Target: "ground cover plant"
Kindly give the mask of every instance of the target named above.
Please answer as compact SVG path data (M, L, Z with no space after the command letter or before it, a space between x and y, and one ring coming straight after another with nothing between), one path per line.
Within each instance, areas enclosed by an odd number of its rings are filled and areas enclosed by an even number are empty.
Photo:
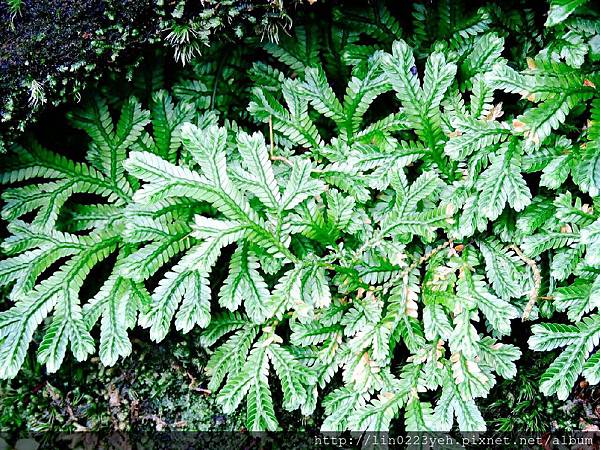
M30 135L15 145L3 163L3 218L8 224L0 270L0 282L10 289L8 306L0 315L0 378L16 378L34 340L39 362L50 372L58 371L68 353L81 362L97 351L101 362L110 367L132 353L131 334L141 326L145 338L159 343L169 334L202 330L197 344L211 352L206 368L208 387L226 414L242 409L249 430L277 430L281 425L275 412L280 408L309 416L323 408L322 431L386 431L396 419L409 431L484 431L487 426L477 405L499 380L516 377L522 347L541 352L558 350L541 377L539 391L565 400L581 375L592 385L599 379L600 297L600 115L597 11L581 2L552 2L543 26L540 11L508 5L461 9L452 2L413 6L410 23L402 24L384 4L362 9L335 8L329 18L308 20L277 44L251 45L220 57L192 62L192 69L166 89L160 75L150 83L140 76L138 96L98 95L68 114L72 126L87 135L85 159L73 159L60 153L60 143L50 142L53 151Z

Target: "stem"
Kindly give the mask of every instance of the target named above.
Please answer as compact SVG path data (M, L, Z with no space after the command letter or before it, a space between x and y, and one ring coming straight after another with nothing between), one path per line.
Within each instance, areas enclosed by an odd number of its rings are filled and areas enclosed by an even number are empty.
M414 270L419 267L430 259L439 252L453 244L453 240L450 239L429 251L414 262L404 270L391 279L385 284L384 289L386 290L395 283L409 274Z
M229 49L228 51L223 52L222 56L219 60L214 77L214 81L212 93L211 92L210 108L214 110L218 86L225 63L225 61L229 55Z
M524 321L528 320L534 306L538 297L538 294L541 287L541 274L539 269L534 261L526 256L524 254L520 248L516 244L512 244L509 248L513 250L523 262L525 262L531 269L533 274L534 280L534 285L530 291L529 296L529 300L524 309L522 319Z
M269 115L269 123L268 121L269 127L269 131L270 147L270 151L271 159L275 159L274 150L274 141L273 128L272 115Z

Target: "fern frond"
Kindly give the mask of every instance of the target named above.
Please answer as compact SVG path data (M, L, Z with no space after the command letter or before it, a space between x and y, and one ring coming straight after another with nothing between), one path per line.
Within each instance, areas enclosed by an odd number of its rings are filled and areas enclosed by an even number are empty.
M567 347L542 375L540 388L547 396L556 393L560 399L566 399L570 392L573 385L584 368L590 370L596 363L597 358L593 357L586 363L590 354L597 345L600 338L600 316L594 315L585 318L575 326L546 323L537 325L532 328L534 334L529 341L530 346L535 350L547 350L559 347ZM594 374L592 378L598 380Z

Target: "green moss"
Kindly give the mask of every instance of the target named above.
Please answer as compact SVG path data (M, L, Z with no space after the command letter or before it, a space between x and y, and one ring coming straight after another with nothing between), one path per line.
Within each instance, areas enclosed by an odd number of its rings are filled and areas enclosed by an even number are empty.
M78 100L84 87L98 80L107 73L124 72L140 63L147 49L156 47L165 49L180 62L188 62L199 55L211 44L217 41L234 41L247 36L254 36L263 39L277 39L279 29L290 26L291 20L282 2L261 1L253 2L231 0L223 1L209 0L201 2L181 1L175 4L158 0L85 0L76 2L24 0L18 9L11 8L11 2L0 1L0 21L11 25L0 28L0 42L7 43L0 48L0 153L5 146L1 141L11 141L47 107ZM291 9L294 1L285 5Z
M500 432L520 432L543 433L549 431L549 427L566 432L578 429L578 410L565 411L562 407L563 403L555 397L544 396L539 390L540 378L548 366L556 356L554 352L541 355L528 350L523 356L519 370L515 378L508 380L502 380L491 392L488 398L483 400L482 411L486 420L491 428Z
M15 380L0 382L0 433L8 433L11 438L26 437L32 432L102 431L209 430L235 430L242 427L236 415L225 416L215 404L213 395L205 389L206 381L203 371L206 355L200 350L193 335L183 339L173 339L158 346L135 342L136 348L132 355L117 366L108 368L102 366L96 358L84 364L69 362L65 369L56 374L46 374L32 357L28 358L27 365L22 376Z

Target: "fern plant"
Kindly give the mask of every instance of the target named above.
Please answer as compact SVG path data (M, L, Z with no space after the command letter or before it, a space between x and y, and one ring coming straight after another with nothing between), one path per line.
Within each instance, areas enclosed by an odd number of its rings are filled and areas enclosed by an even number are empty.
M470 203L465 203L462 219L468 234L474 227L483 232L488 219L498 219L494 225L503 240L518 243L524 252L522 258L534 268L528 314L539 296L550 299L554 305L543 304L548 315L552 309L566 312L569 320L576 324L544 323L534 325L529 343L533 349L547 351L565 346L564 351L542 377L540 389L547 395L557 393L562 400L568 396L574 383L581 374L592 384L598 383L597 357L593 351L598 342L597 319L595 314L583 317L596 309L600 284L597 255L598 199L600 184L598 133L599 106L596 87L599 80L597 69L583 62L588 46L558 50L564 37L558 37L527 62L527 69L518 72L502 61L483 76L488 89L519 95L531 105L510 120L498 121L499 108L492 108L477 120L465 113L464 108L452 108L453 137L446 143L445 152L454 159L470 158L469 167L486 164L488 158L491 162L471 188L475 200L484 203L471 213ZM538 195L532 196L520 173L540 173ZM574 135L572 126L565 123L568 116L586 117L585 104L591 105L582 131ZM584 22L581 17L565 25L582 40L593 38L594 31L584 31L572 24ZM547 26L556 26L559 5L552 3ZM542 275L534 260L548 263L546 286L542 286ZM561 21L574 10L575 4L565 7ZM506 202L519 214L502 212Z
M176 103L164 89L154 93L148 112L133 97L124 103L116 124L102 99L71 115L72 124L88 133L91 142L85 162L74 162L30 142L16 147L0 180L19 185L5 189L3 214L11 234L2 244L8 257L0 262L0 283L11 286L11 308L0 313L0 378L15 377L38 327L45 322L37 356L51 371L59 368L68 346L79 361L95 351L94 326L100 321L99 355L107 366L133 351L127 332L138 323L158 343L173 329L186 334L195 327L203 329L199 344L212 350L207 366L211 390L226 413L245 405L247 427L254 431L279 429L275 383L280 387L282 408L311 415L320 403L325 411L322 431L386 431L398 417L407 431L483 431L487 427L476 404L500 378L514 378L520 353L515 336L515 320L539 320L564 311L570 323L535 323L529 343L536 350L565 349L542 378L542 392L565 398L581 372L592 384L598 382L600 320L595 312L600 296L599 135L600 105L595 88L600 82L589 47L578 45L596 38L598 29L570 5L560 13L553 1L548 26L571 34L527 35L525 42L506 51L507 30L535 23L531 10L513 19L490 5L470 15L444 1L435 10L416 4L411 39L404 39L401 25L384 6L335 14L328 36L314 24L296 28L294 36L263 47L269 57L248 70L253 87L241 82L223 86L223 79L239 76L247 61L240 50L227 62L194 65L194 78L175 83ZM95 290L87 285L99 267L108 275ZM248 96L248 111L238 111L233 100ZM515 63L507 58L527 52L531 58ZM424 32L432 21L439 23L434 34Z
M514 375L518 348L480 335L472 323L481 311L498 337L510 332L510 320L519 314L509 298L523 296L521 287L510 286L512 293L499 296L487 289L479 261L483 252L491 261L490 266L505 264L519 280L525 277L524 264L495 241L483 242L460 254L446 243L431 249L438 229L452 229L454 204L439 201L447 180L456 179L456 168L443 156L444 142L440 104L458 68L439 51L429 58L422 87L411 69L415 64L408 45L399 40L388 55L380 51L356 63L342 102L329 86L325 73L317 67L303 67L304 79L283 79L281 104L271 85L257 88L248 111L258 120L270 124L275 135L270 152L261 134L249 135L209 125L184 127L183 142L192 164L175 166L148 153L132 153L126 165L130 173L146 182L134 199L150 208L160 199L185 197L213 204L217 218L198 215L188 229L200 243L188 250L158 284L150 311L140 321L157 341L163 338L173 317L177 328L186 330L189 324L207 325L210 296L207 280L221 248L236 242L228 276L218 294L218 304L231 311L211 319L202 341L208 347L222 340L208 363L212 389L222 388L217 398L226 411L232 411L246 398L248 428L255 430L277 428L268 375L271 365L281 382L284 408L313 412L320 389L324 389L341 367L343 384L325 399L327 417L322 428L328 430L386 428L402 406L406 405L406 423L416 429L451 429L455 415L462 430L476 430L485 427L473 398L486 394L494 381L494 372L507 377ZM364 117L373 100L395 88L405 109L365 126ZM424 312L424 325L417 320L420 263L442 250L445 255L429 267L431 303ZM309 113L309 107L333 121L337 135L325 141ZM404 344L413 355L400 374L391 371L393 349ZM442 397L434 413L444 420L433 422L431 406L416 393L425 389L434 391L441 386ZM161 261L158 243L152 241L139 251L145 260ZM410 182L405 167L419 161L419 176ZM283 52L273 52L283 63L300 64ZM291 330L290 343L284 343L285 329ZM412 138L398 140L400 130ZM263 72L276 73L276 69L262 68ZM499 269L494 276L505 282ZM130 222L135 235L136 219ZM451 355L443 356L446 345Z
M3 251L10 257L0 262L0 281L4 284L14 283L10 296L13 306L2 313L0 321L2 344L0 355L2 379L15 376L23 362L27 349L36 329L44 320L48 323L38 349L38 359L51 371L57 370L64 358L68 346L77 360L83 360L96 349L90 332L96 322L101 322L99 355L104 364L112 366L120 356L127 356L132 350L126 331L137 323L137 312L149 301L146 288L140 283L124 277L121 268L126 258L137 246L124 241L125 211L140 184L125 172L124 161L131 148L138 145L168 158L177 143L180 123L191 116L191 108L179 105L175 107L166 92L157 92L153 104L152 113L143 109L138 101L132 97L124 103L118 121L114 124L106 103L98 97L87 107L70 115L72 125L87 132L91 141L85 162L77 162L48 150L33 140L13 148L14 156L4 161L3 183L22 182L22 186L6 189L3 194L3 219L11 221L9 228L11 236L2 243ZM112 270L98 290L86 303L82 302L82 288L92 269L112 256L114 261ZM144 127L152 123L155 139L144 133ZM99 199L91 204L81 200L87 195ZM23 216L33 217L29 222L22 221ZM40 184L27 181L46 180Z
M600 101L595 100L592 107L592 122L587 131L588 141L581 150L575 147L571 157L563 171L569 171L582 190L595 196L593 205L583 203L580 196L574 198L569 191L560 194L553 198L540 199L539 205L545 204L549 207L553 216L544 228L534 227L531 235L523 237L523 246L533 257L547 252L550 259L550 276L554 286L550 296L556 309L567 313L568 319L574 324L541 323L533 327L534 334L529 342L533 349L547 351L553 348L566 348L542 376L540 389L547 395L556 393L561 400L566 398L577 378L582 374L590 384L598 384L600 371L598 364L600 356L595 350L600 338L599 317L596 311L600 303L600 219L598 197L600 186L600 154L599 139ZM538 210L529 215L534 219L541 214ZM562 175L548 171L551 179Z

